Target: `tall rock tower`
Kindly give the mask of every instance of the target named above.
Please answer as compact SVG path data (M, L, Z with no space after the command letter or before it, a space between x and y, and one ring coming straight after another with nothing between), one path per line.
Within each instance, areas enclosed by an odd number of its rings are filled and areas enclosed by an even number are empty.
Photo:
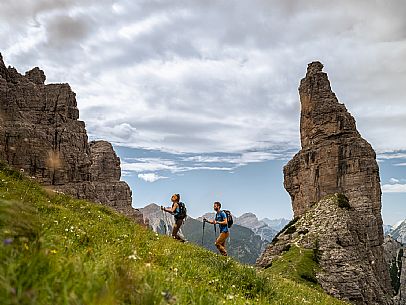
M284 185L291 197L294 215L297 220L296 228L307 233L300 236L292 230L282 233L263 254L257 263L261 266L270 266L275 258L282 253L283 244L297 242L306 248L313 248L316 240L321 254L319 262L323 270L318 274L318 279L323 288L329 293L357 304L389 304L392 291L383 252L383 234L381 212L381 194L379 172L375 153L370 144L362 138L356 128L355 121L344 105L340 103L332 90L326 73L322 72L323 66L320 62L312 62L308 66L305 78L301 80L299 90L301 106L300 135L302 148L284 168Z
M381 194L379 172L375 153L370 144L360 136L356 128L355 121L344 105L339 103L331 87L326 73L322 72L323 65L319 62L312 62L308 67L306 77L301 80L299 90L301 105L301 112L300 129L302 150L284 167L284 186L291 196L294 216L300 216L312 205L328 194L339 193L345 194L349 198L351 206L363 214L362 221L371 236L376 237L376 244L383 244L383 235L381 213Z

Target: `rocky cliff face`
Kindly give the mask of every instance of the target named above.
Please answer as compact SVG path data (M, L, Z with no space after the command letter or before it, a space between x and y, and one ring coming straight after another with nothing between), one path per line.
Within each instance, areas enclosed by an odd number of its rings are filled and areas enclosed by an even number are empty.
M406 297L405 293L406 289L406 249L404 245L391 237L392 236L386 236L384 240L385 260L387 264L391 279L391 283L396 295L394 299L394 305L406 305Z
M336 193L343 193L349 198L352 206L358 211L366 211L365 216L362 220L373 232L381 244L383 240L383 233L381 228L377 229L377 226L382 226L381 213L381 194L379 174L379 169L375 159L376 155L370 144L362 138L356 129L355 121L344 105L339 103L331 89L327 74L322 71L322 63L316 62L309 64L306 76L300 83L299 91L301 104L301 114L300 129L302 150L284 167L284 186L291 196L294 216L300 216L313 204L317 202L326 195Z
M78 120L79 114L74 93L68 84L45 84L45 73L38 68L31 69L23 76L13 68L6 68L0 54L0 159L5 161L16 169L23 169L29 176L34 178L41 183L77 197L107 204L132 217L138 221L142 220L142 215L131 207L131 191L125 182L120 181L121 170L119 160L110 143L103 141L91 142L89 145L84 122Z
M323 65L317 61L308 65L306 77L300 83L299 92L301 104L301 118L300 127L302 148L284 168L284 186L291 196L294 215L300 222L301 231L308 232L312 238L303 242L302 246L312 248L316 242L320 244L321 254L319 262L321 269L318 276L319 282L327 292L337 297L349 300L356 304L389 304L392 291L383 253L383 236L381 212L381 192L378 166L375 157L375 153L369 143L362 138L356 129L355 121L344 105L339 103L331 89L327 74L322 71ZM300 235L296 236L284 231L264 253L258 261L259 266L269 266L276 257L280 255L286 241L296 242ZM337 204L344 212L337 208L328 200L320 200L335 193L343 195L343 200L337 199ZM319 229L319 224L323 224Z

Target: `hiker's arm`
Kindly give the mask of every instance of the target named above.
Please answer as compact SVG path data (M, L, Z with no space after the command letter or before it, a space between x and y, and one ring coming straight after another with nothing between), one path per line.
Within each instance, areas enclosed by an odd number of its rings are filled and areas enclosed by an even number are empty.
M169 208L164 207L163 209L165 212L174 213L176 209L178 206L178 204L176 203L172 206L174 207L167 207Z
M207 222L209 222L211 224L217 224L226 225L227 223L227 218L224 219L226 220L221 221L211 220L207 220Z
M214 220L214 224L228 225L227 224L227 218L226 218L222 221L218 221Z

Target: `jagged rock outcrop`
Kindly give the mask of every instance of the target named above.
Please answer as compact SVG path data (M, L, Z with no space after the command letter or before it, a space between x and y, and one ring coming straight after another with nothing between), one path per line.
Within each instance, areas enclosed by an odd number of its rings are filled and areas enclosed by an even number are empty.
M141 222L142 215L131 207L131 190L125 182L120 181L121 172L119 160L110 143L103 141L92 142L89 144L84 122L80 121L75 95L68 84L44 84L46 78L44 72L38 68L31 69L23 76L14 68L6 68L0 53L0 159L4 160L14 168L24 170L28 175L41 183L82 199L87 199L109 205Z
M362 138L356 129L355 121L344 105L339 103L331 89L327 74L322 71L323 65L317 61L309 64L305 78L301 80L299 91L301 106L301 115L300 128L302 148L284 168L284 186L290 195L295 218L299 220L300 230L308 231L313 240L303 242L302 246L312 248L317 239L323 254L318 262L322 268L318 275L319 283L328 293L356 304L391 304L392 290L383 252L383 234L381 212L381 194L379 172L375 153L370 144ZM268 266L281 254L286 242L297 242L298 237L285 231L271 245L257 262L261 266ZM333 194L344 194L343 199L337 201L344 206L336 208L330 201L321 199Z
M406 285L406 247L401 243L396 240L390 236L386 236L384 240L385 260L387 264L388 270L390 271L391 283L396 295L394 299L394 305L406 305L406 297L405 293Z

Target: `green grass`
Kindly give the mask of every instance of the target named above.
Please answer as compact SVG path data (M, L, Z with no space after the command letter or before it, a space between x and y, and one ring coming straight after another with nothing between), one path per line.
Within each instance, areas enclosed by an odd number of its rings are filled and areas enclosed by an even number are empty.
M273 275L278 275L283 276L287 278L302 284L310 286L316 289L321 289L317 283L316 274L319 270L314 250L301 248L295 245L293 245L287 249L280 258L272 262L272 266L266 270L267 273Z
M19 173L9 170L3 166L0 170L0 304L143 304L344 304L318 290L268 271L258 271L252 267L240 264L229 258L225 258L191 244L182 244L165 236L158 235L136 224L104 206L70 198L44 189Z

